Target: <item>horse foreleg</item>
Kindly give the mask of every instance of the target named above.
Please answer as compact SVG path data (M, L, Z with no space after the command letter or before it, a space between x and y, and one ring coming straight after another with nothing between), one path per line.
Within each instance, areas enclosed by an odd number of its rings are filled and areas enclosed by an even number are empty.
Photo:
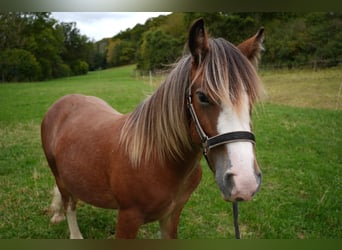
M178 226L182 209L179 209L171 214L171 215L164 217L163 218L159 220L159 222L161 233L161 238L164 239L174 239L178 238Z
M76 214L76 201L74 201L71 197L70 199L67 208L66 216L70 233L70 239L83 239L83 237L78 226Z
M144 222L143 218L139 212L135 210L120 210L119 208L118 215L118 219L116 229L116 238L119 239L132 239L136 238L138 231L140 227Z
M181 213L184 206L190 197L193 191L195 190L199 183L201 179L202 175L202 171L200 165L198 165L198 166L191 174L186 182L183 190L182 191L182 195L177 202L178 204L174 211L168 215L160 219L159 222L161 233L161 237L166 239L170 239L177 238L178 236L178 226L180 218Z

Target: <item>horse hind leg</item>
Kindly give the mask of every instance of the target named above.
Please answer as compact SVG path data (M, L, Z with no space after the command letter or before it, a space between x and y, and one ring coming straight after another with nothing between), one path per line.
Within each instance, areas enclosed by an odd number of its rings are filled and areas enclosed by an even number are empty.
M82 239L83 237L79 229L76 216L76 208L77 200L70 196L71 195L66 195L67 192L63 192L63 194L61 193L59 188L56 185L54 188L53 194L54 193L52 202L50 208L53 213L53 215L51 219L51 223L57 223L65 219L64 211L66 211L66 216L69 229L70 233L70 239Z
M53 198L52 202L50 206L50 210L53 214L50 220L52 222L50 223L56 224L64 220L65 220L64 210L63 206L63 202L61 194L57 186L55 186L53 192Z
M66 212L67 221L70 233L70 239L83 239L83 237L81 233L77 222L76 211L76 205L77 201L71 197L70 197L67 205Z

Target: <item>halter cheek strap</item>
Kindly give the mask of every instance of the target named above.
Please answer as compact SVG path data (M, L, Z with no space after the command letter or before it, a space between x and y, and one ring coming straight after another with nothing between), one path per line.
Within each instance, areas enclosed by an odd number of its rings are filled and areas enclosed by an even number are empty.
M196 130L201 140L202 146L202 151L205 157L207 157L208 153L212 148L225 144L229 144L229 143L245 141L255 144L255 138L254 134L248 131L238 131L227 133L217 135L212 137L208 137L201 126L192 103L192 97L189 88L189 92L187 96L187 103L188 109L193 120L195 125Z

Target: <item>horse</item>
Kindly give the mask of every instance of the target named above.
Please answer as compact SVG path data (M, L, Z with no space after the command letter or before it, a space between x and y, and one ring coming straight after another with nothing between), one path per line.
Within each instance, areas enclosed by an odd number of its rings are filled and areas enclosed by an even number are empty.
M206 31L203 19L197 19L189 29L187 45L188 49L173 67L159 87L130 113L121 114L104 101L96 97L77 94L71 94L58 99L46 112L41 125L41 137L43 150L56 182L51 208L53 214L50 222L57 223L66 218L71 238L83 238L76 220L76 205L79 200L97 207L118 210L118 217L115 232L116 238L136 238L140 225L158 220L162 238L178 238L178 226L182 209L200 182L202 175L201 159L203 153L207 159L224 200L229 201L248 201L257 193L261 184L261 171L256 160L254 135L252 131L251 110L263 91L262 84L256 72L262 48L263 27L252 37L236 46L222 38L211 38Z

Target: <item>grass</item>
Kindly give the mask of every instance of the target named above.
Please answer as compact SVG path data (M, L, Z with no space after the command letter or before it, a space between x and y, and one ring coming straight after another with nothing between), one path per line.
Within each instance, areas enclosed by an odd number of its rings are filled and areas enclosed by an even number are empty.
M323 69L319 69L318 71L314 71L306 69L294 71L292 70L266 71L261 71L260 74L264 83L267 87L268 95L268 102L275 104L307 108L328 109L342 109L342 76L341 67L335 67L337 68Z
M342 79L341 68L316 71L261 71L260 75L269 94L263 105L259 105L253 115L254 131L257 137L257 157L263 173L263 183L260 193L250 202L240 203L240 225L242 237L248 239L342 239L342 99L339 90ZM49 220L48 208L51 201L51 192L54 182L41 148L40 139L40 122L48 107L61 96L70 93L81 93L94 95L102 98L122 112L129 112L153 90L146 79L135 78L131 66L96 72L92 72L87 75L37 83L11 84L0 84L0 181L1 185L0 200L0 238L68 238L68 229L65 221L57 225L50 225ZM212 174L203 160L204 175L200 186L194 193L183 211L179 228L179 238L234 238L231 204L222 200ZM114 233L117 211L100 209L81 203L78 210L79 225L85 238L108 238ZM139 238L159 238L158 223L152 223L142 227L139 233Z

